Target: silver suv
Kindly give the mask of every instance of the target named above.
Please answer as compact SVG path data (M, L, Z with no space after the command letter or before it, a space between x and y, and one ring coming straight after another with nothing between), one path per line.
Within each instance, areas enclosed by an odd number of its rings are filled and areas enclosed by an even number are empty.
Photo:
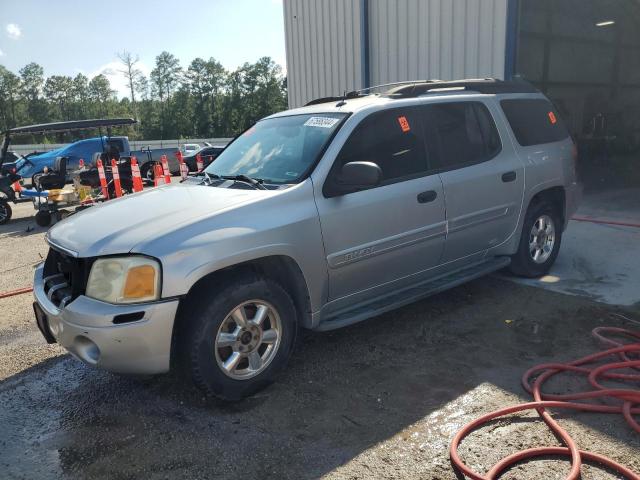
M536 277L546 273L557 257L564 228L576 209L580 191L576 178L576 148L552 103L530 85L492 80L471 80L455 82L423 82L396 86L383 94L352 93L340 98L327 98L265 118L236 138L206 170L180 184L151 189L83 211L54 226L46 236L51 251L34 276L36 322L49 342L57 342L83 362L117 372L153 374L168 371L172 365L183 370L205 391L231 401L247 396L268 384L289 360L299 328L330 330L359 322L506 267L519 276Z

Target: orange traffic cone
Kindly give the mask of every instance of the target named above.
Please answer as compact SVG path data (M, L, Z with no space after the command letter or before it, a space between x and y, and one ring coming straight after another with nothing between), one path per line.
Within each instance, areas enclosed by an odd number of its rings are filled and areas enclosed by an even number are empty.
M134 155L131 159L131 164L132 178L133 188L134 192L138 192L143 190L143 185L140 171L139 167L137 163L137 159Z
M158 187L157 186L165 184L162 168L157 162L154 166L154 186Z
M184 161L184 158L182 152L178 150L176 153L176 156L178 160L179 164L181 177L183 181L187 179L188 173L188 167Z
M170 184L171 182L171 175L168 164L168 160L166 155L161 155L161 160L162 168L164 176L164 180L166 184Z
M116 197L120 198L123 194L120 179L118 165L117 161L114 159L111 160L112 171L112 175L114 183Z
M103 164L101 159L97 159L97 166L99 177L102 193L105 200L109 200L109 196L106 178L104 169Z

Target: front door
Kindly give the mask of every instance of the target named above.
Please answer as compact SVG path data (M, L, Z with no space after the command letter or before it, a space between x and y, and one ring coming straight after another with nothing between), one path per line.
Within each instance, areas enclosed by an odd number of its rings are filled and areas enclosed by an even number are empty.
M383 182L377 187L326 199L322 191L322 183L314 183L329 273L329 299L351 304L371 299L428 275L430 269L438 265L443 251L445 232L444 192L439 175L429 173L423 138L419 111L414 107L377 112L365 118L346 141L326 182L330 182L345 163L356 161L375 162L383 171Z

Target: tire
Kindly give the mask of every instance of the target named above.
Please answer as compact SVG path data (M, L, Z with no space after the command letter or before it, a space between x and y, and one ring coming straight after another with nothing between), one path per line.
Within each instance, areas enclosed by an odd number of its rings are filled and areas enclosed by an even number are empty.
M180 336L179 345L183 367L198 387L207 393L227 401L238 401L268 386L285 367L294 347L298 326L296 310L290 297L280 285L269 279L248 275L244 275L230 282L212 298L208 295L202 295L188 311L184 319L188 322ZM267 312L257 331L256 324L251 321L259 318L258 312ZM238 311L245 312L245 328L235 321L243 316Z
M51 223L52 217L50 213L48 212L42 211L38 211L35 216L35 220L37 224L38 225L42 227L46 227L50 225Z
M154 177L153 168L153 162L148 162L144 164L143 164L140 170L141 176L143 182L149 182L153 184Z
M5 201L0 201L0 226L9 222L12 216L12 209L10 205Z
M546 201L541 201L530 206L526 215L517 253L512 256L512 261L509 269L513 274L527 278L537 278L547 274L557 258L561 244L563 227L561 217L556 206ZM540 232L536 236L535 232Z

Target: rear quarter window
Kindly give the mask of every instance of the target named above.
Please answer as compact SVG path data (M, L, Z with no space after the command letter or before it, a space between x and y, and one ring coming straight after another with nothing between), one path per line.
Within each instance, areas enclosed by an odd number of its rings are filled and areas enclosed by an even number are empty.
M552 143L564 140L569 137L569 133L558 112L548 100L542 99L508 99L500 102L502 108L518 142L522 146L529 146Z

